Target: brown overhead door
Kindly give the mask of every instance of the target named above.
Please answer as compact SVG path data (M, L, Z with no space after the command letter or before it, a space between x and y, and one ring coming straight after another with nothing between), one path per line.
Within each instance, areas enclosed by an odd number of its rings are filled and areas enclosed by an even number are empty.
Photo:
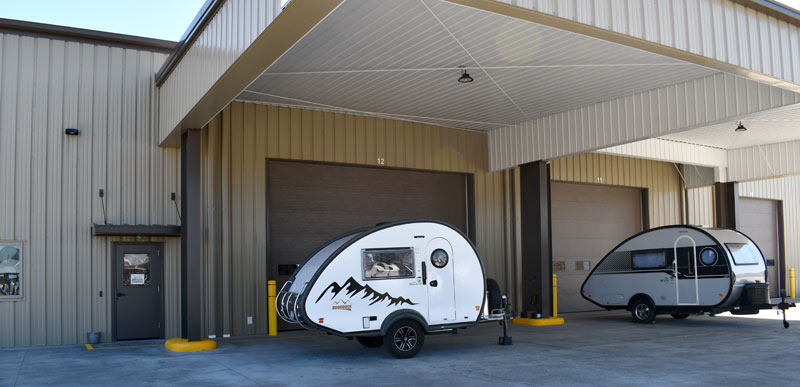
M344 232L385 222L417 218L435 219L449 223L467 234L467 176L462 174L416 171L303 162L268 160L268 277L278 281L278 289L290 277L295 266L300 263L321 244ZM280 323L279 329L292 328L289 324Z
M580 294L580 286L593 267L613 248L627 238L642 231L642 189L598 185L552 182L551 187L553 262L553 273L558 276L558 312L572 312L596 310L601 309L582 298Z
M739 214L737 222L741 225L737 228L752 239L753 239L762 252L767 262L768 270L768 281L770 285L770 297L779 297L780 282L779 271L779 244L777 202L773 200L749 198L740 198L739 206L738 210Z

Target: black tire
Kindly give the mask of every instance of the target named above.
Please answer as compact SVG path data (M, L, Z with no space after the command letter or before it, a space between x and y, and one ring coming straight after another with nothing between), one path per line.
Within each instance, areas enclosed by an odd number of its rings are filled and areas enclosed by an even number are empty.
M356 340L362 345L369 348L376 348L381 347L384 343L384 337L380 336L365 336L361 337L356 337Z
M494 279L488 278L486 280L486 286L488 293L488 302L489 314L493 311L498 309L502 309L502 294L499 285Z
M686 319L691 314L685 313L672 313L671 315L674 319L678 319L678 320L682 319Z
M421 349L424 343L425 334L420 324L412 320L401 320L392 324L387 331L383 341L389 353L398 358L409 358L415 356Z
M631 305L631 311L633 322L638 323L650 323L655 320L656 315L656 311L654 305L650 299L645 297L641 297L633 301Z

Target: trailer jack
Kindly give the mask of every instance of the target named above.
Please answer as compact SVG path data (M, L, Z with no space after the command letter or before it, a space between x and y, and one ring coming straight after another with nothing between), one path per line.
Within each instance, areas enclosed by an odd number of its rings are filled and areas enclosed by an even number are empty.
M782 313L783 324L784 328L788 329L790 327L790 323L786 320L786 311L791 305L787 303L785 297L786 295L784 290L781 290L780 294L781 296L781 303L778 304L778 309L780 309Z
M498 344L504 346L508 345L512 345L512 337L508 336L508 317L505 312L506 308L506 300L507 300L506 296L502 296L502 305L504 313L501 323L503 327L503 336L498 338Z

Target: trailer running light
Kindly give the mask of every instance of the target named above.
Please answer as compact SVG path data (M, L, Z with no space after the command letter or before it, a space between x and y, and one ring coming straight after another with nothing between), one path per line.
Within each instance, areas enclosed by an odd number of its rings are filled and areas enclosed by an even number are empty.
M319 320L318 320L320 324L323 324L324 322L324 318L319 318Z

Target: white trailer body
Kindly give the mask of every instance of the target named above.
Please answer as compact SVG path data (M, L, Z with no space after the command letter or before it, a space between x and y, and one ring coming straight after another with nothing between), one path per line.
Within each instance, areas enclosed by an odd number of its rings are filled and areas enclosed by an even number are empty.
M581 294L587 300L607 309L630 309L635 320L651 321L657 313L669 313L679 319L694 313L730 311L734 313L757 313L761 309L771 308L768 292L766 263L760 250L750 238L735 230L693 227L689 226L667 226L643 232L628 239L615 248L598 263L582 285Z
M427 333L470 326L478 322L484 305L486 280L481 262L473 245L461 232L449 225L432 220L415 220L383 224L345 234L333 239L315 252L301 265L279 293L276 301L279 315L286 321L297 323L307 329L316 329L346 337L384 337L392 324L401 320L415 321Z

